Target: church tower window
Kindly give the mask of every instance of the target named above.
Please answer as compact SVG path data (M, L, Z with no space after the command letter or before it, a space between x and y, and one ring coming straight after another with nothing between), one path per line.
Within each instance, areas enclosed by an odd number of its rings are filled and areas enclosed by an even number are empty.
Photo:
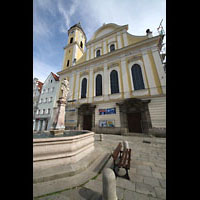
M96 57L99 57L100 55L100 50L97 50L96 53Z
M119 87L118 76L118 72L115 70L113 70L110 75L111 90L111 94L119 93Z
M110 52L114 51L115 50L115 46L116 45L112 44L110 46Z
M73 43L73 36L70 40L70 43Z
M136 90L145 89L143 78L141 69L140 65L136 64L134 64L131 69L132 74L133 84L134 90Z
M69 59L67 62L67 66L69 66Z
M81 40L80 45L80 47L83 48L83 44Z

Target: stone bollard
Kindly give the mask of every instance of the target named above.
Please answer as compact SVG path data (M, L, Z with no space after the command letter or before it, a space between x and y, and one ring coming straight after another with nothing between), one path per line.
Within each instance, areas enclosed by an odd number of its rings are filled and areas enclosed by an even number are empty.
M112 169L108 168L104 169L102 176L103 180L103 193L102 197L103 196L102 200L117 200L116 189L116 180L115 175Z
M123 141L123 148L125 149L129 149L129 146L128 141Z
M103 141L103 134L100 134L100 141Z

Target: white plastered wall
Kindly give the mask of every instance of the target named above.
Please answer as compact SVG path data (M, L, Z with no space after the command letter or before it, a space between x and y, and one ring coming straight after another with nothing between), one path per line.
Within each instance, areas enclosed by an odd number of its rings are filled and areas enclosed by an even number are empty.
M119 107L115 105L117 104L114 102L110 102L108 103L96 104L95 113L95 126L99 126L99 120L114 120L115 126L116 127L120 127L120 118ZM115 114L99 115L99 109L107 109L109 108L116 108L116 114Z

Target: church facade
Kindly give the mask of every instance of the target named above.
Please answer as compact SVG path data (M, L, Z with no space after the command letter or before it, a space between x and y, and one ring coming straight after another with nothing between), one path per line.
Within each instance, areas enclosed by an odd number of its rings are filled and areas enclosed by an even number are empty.
M140 36L136 36L128 33L128 25L121 26L111 23L105 24L99 28L88 42L83 29L79 23L71 27L68 31L68 43L64 49L64 57L62 69L58 74L61 81L66 77L69 82L70 91L68 95L65 124L66 129L75 129L92 130L98 133L127 134L136 133L148 133L151 131L165 131L166 125L166 76L160 54L161 46L164 35L158 35L154 37L148 28L146 35Z

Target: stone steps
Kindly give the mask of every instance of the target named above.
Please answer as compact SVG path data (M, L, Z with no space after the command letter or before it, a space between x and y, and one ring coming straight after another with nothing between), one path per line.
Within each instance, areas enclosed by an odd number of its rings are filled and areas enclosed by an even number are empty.
M86 163L83 163L83 160L76 163L74 166L76 165L77 169L79 165L82 170L81 172L76 170L75 170L73 176L70 171L64 171L60 173L54 172L55 174L49 172L44 176L38 176L34 178L35 182L33 185L33 196L36 197L65 190L85 184L85 183L99 174L107 161L109 160L110 156L111 155L107 152L98 150L93 152L88 156L96 157L96 159L87 167L86 168ZM91 162L92 158L90 158Z

